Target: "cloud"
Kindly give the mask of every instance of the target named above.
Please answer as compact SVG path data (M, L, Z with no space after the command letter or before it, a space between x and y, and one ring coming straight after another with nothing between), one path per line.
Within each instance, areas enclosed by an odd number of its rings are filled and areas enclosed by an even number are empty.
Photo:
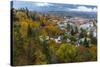
M71 11L77 11L90 12L97 12L97 8L95 6L94 8L83 6L78 6L77 8L69 9Z
M49 3L44 2L46 3L35 3L36 6L49 6L54 5Z

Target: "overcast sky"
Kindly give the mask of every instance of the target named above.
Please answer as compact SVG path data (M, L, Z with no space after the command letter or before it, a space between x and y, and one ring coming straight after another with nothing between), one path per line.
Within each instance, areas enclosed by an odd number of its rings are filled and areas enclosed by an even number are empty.
M53 3L43 2L39 2L25 1L14 1L13 6L15 8L22 8L26 7L30 10L41 11L77 11L90 12L97 12L97 7L94 5L85 5L71 4L65 4Z

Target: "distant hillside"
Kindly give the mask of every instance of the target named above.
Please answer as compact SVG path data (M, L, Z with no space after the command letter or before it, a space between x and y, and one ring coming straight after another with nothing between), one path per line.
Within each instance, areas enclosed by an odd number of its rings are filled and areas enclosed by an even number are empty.
M66 16L70 16L75 17L75 16L79 17L88 18L97 18L97 13L95 12L82 12L70 11L48 11L47 13L55 15Z

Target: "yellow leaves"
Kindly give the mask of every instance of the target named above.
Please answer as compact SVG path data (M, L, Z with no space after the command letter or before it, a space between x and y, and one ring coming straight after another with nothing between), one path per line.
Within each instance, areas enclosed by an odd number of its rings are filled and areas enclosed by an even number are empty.
M89 50L90 51L92 56L92 60L96 60L97 58L97 47L98 46L92 45Z
M67 43L65 44L61 44L61 45L56 54L60 59L61 61L66 62L74 61L75 55L76 55L76 51L77 47L71 44Z
M41 29L40 31L40 35L45 36L47 36L48 35L45 29Z
M59 32L57 31L59 30L55 25L54 27L51 23L50 25L45 26L46 31L48 31L48 33L52 35L52 34L54 35Z
M92 51L96 52L97 50L97 46L96 46L92 44L91 48L89 49Z
M20 22L21 24L20 32L22 36L22 37L26 37L27 35L27 29L28 25L27 22Z
M20 29L19 29L22 36L22 37L26 37L27 35L28 29L28 25L29 25L33 28L38 29L40 25L38 22L34 21L31 21L33 20L26 18L28 19L20 19L20 21L18 22L21 26Z
M35 63L38 64L46 64L47 62L46 63L46 59L45 55L41 52L42 51L38 49L35 53L36 58Z
M51 40L50 39L48 43L50 44L48 44L50 48L50 50L54 53L56 53L57 47L58 46L55 41Z
M23 12L19 11L21 12L17 12L16 15L21 21L22 20L27 19L27 15ZM21 18L22 19L20 19L20 18Z
M56 29L56 27L51 24L50 24L45 27L49 30L55 31Z
M40 27L40 23L39 22L35 22L35 21L31 23L32 27L35 28L39 28Z
M40 17L40 22L43 22L45 25L47 22L46 18L42 17Z
M76 58L76 61L80 62L81 61L95 61L97 58L97 49L95 45L90 46L92 47L79 46L77 50L77 54L78 54Z
M77 47L71 44L61 44L60 48L59 48L58 52L62 52L63 53L67 51L67 52L71 54L71 53L75 52L75 50Z

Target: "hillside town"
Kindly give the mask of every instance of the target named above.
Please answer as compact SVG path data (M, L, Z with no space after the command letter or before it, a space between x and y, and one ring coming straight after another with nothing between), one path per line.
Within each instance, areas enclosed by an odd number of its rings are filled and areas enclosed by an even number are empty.
M46 36L46 40L50 40L49 39L53 40L57 43L62 43L63 39L64 41L64 35L67 35L65 37L70 36L77 38L76 39L76 41L74 42L76 45L77 46L82 45L82 44L84 41L86 37L86 41L87 40L89 44L87 44L91 46L91 40L90 36L91 38L91 34L93 38L97 38L97 24L96 19L91 19L79 17L71 17L67 16L69 17L66 16L62 18L63 17L60 18L59 16L58 18L53 16L53 15L51 16L54 17L48 20L49 21L57 24L58 27L63 31L65 32L61 35L55 37L54 35L54 37ZM67 38L66 37L65 42L71 42L73 41L69 38ZM83 37L80 36L83 35ZM83 32L84 30L84 34Z

